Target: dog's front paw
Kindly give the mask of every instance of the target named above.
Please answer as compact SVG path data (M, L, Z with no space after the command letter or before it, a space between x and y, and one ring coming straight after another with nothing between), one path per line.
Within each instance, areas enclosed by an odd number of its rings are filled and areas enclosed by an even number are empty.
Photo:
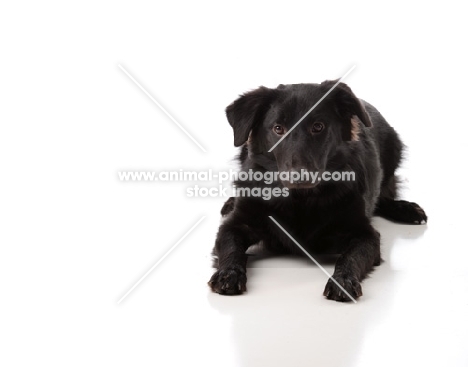
M243 293L246 289L246 281L247 283L246 270L241 266L237 265L233 265L223 269L220 269L214 273L210 280L208 284L214 292L224 295L235 295Z
M327 299L334 300L340 302L348 302L353 300L343 291L343 289L347 291L355 300L362 295L362 289L359 281L357 278L348 276L342 276L338 275L333 277L336 281L341 287L340 287L330 278L327 283L323 294Z

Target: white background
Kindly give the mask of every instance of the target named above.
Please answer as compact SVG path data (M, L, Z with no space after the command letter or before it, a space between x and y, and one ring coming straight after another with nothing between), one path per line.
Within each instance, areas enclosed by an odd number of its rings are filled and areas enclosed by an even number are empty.
M358 2L203 2L141 2L137 1L5 2L0 6L0 163L0 288L0 364L7 366L186 366L322 366L467 365L467 306L466 175L467 91L466 19L461 2L391 2L386 5ZM273 87L280 83L318 82L341 77L354 64L356 68L346 80L357 95L375 105L400 134L409 149L402 169L403 197L423 205L430 218L428 226L403 226L378 219L374 222L381 233L385 262L363 285L364 295L356 305L326 301L321 294L327 278L311 262L294 259L264 259L251 264L247 295L226 298L209 292L206 282L211 275L210 258L223 198L190 199L185 196L186 183L121 183L117 177L118 170L231 168L234 153L232 133L224 115L224 108L241 93L262 85ZM121 63L208 150L203 154L117 66ZM206 219L119 305L116 301L204 215Z

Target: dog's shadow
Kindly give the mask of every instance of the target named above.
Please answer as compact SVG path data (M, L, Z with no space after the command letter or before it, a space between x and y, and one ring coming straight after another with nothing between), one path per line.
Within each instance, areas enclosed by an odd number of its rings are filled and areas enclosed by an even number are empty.
M211 306L222 314L231 317L232 336L235 346L237 357L236 366L280 366L325 365L329 366L353 365L357 362L367 330L372 328L392 310L395 288L401 280L392 266L392 252L396 243L404 242L406 246L411 246L415 239L423 236L427 226L399 225L380 218L373 218L374 225L381 234L383 263L363 282L364 295L356 303L341 303L325 299L322 294L327 278L309 258L294 256L274 256L257 247L249 250L248 275L248 292L240 296L223 296L212 293L208 293L208 300ZM332 275L336 256L313 256Z

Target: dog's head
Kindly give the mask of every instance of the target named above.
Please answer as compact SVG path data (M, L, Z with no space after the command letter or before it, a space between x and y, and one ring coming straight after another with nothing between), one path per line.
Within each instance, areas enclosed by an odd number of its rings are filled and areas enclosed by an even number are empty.
M234 131L234 146L248 144L249 158L270 170L274 169L280 172L300 172L304 169L310 172L322 172L329 168L329 160L336 155L351 142L358 140L362 124L369 128L372 124L370 118L362 104L346 84L340 83L308 114L309 110L335 85L336 81L326 81L320 84L306 84L280 85L275 89L261 87L243 95L226 108L227 118ZM291 188L309 188L315 186L308 182L297 181L293 183L289 181L282 181L285 186ZM285 135L287 135L270 153L269 150ZM300 123L293 127L301 119Z

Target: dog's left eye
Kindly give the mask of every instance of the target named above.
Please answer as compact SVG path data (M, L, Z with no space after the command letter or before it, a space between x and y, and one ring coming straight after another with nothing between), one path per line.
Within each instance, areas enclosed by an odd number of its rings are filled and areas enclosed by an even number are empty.
M314 123L312 127L312 131L313 133L317 133L321 132L324 128L324 124L319 122L315 123Z
M273 130L276 134L281 135L283 135L285 132L285 130L283 126L279 125L275 125L273 128Z

